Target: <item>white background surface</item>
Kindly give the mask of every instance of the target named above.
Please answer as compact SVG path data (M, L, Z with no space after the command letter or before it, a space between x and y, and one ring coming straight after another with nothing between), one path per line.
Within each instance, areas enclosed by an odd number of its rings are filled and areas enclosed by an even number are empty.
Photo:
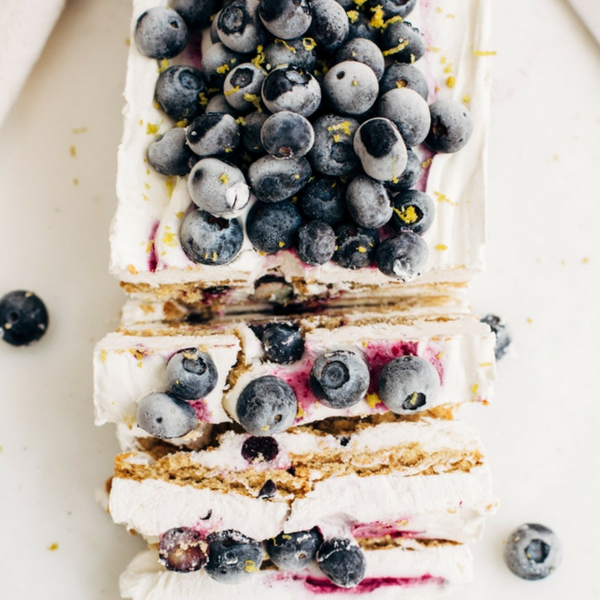
M600 337L600 51L564 0L496 0L494 17L495 83L491 141L488 266L471 295L476 311L496 311L511 323L518 352L500 362L496 404L486 409L471 407L462 416L479 426L492 463L501 511L489 521L485 539L476 546L476 582L460 596L464 600L555 600L600 598L599 566L600 498L599 405ZM52 327L39 345L23 350L0 344L0 599L117 600L117 575L143 544L112 522L94 502L94 491L109 475L117 446L111 426L100 430L93 427L91 354L94 343L115 326L124 295L107 273L109 224L115 205L116 148L119 141L130 4L127 0L71 0L24 92L0 132L0 295L14 289L32 289L48 303ZM523 582L510 574L501 560L502 543L512 528L528 520L553 527L565 542L562 568L545 582Z

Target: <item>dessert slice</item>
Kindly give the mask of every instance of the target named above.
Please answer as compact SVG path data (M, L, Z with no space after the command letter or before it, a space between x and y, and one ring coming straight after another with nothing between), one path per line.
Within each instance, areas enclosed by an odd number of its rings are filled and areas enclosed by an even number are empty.
M175 445L202 447L213 425L236 423L255 436L282 432L289 428L334 418L370 417L395 421L425 415L450 418L456 406L470 402L487 402L491 397L495 375L494 338L488 327L469 314L424 313L418 310L328 310L318 314L278 317L254 315L245 319L233 315L204 325L181 322L144 323L129 326L105 337L97 346L94 354L96 424L117 423L123 450L142 449L158 437Z
M168 0L135 0L125 96L126 102L123 142L120 148L117 190L119 203L111 231L111 270L128 293L143 299L176 299L191 303L220 301L237 302L256 296L273 279L288 284L288 296L300 301L315 298L397 298L427 293L432 283L450 290L464 285L483 265L486 139L488 126L489 82L487 43L489 0L449 0L442 8L425 1L404 3L398 13L390 3L360 2L346 13L332 0L312 2L312 26L292 40L262 27L257 0L246 0L220 11L210 34L186 12L162 11ZM171 18L169 51L155 48L159 41L149 34Z

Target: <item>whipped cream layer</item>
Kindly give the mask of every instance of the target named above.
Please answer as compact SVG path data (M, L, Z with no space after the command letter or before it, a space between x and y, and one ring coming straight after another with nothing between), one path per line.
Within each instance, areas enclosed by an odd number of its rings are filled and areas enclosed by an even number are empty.
M405 313L353 311L346 317L322 315L301 317L296 319L304 333L305 351L302 359L289 365L272 364L265 357L260 340L250 326L254 321L225 320L212 326L181 325L177 327L129 328L126 332L109 334L97 345L94 355L94 400L97 425L112 422L127 425L134 438L148 436L136 423L137 405L150 392L167 391L166 364L177 351L193 347L206 352L213 358L219 374L217 386L210 394L193 402L199 421L198 429L182 439L174 440L174 444L191 444L204 434L205 425L236 421L236 401L244 388L253 380L263 375L275 375L288 382L296 394L298 409L295 426L328 418L379 414L387 411L377 395L377 380L382 367L396 357L413 354L429 360L438 372L441 384L440 392L427 406L428 410L444 409L468 402L486 402L491 398L495 376L494 335L487 326L468 316L432 316L430 321L423 315L414 318ZM310 371L315 358L324 351L351 350L363 356L371 371L371 384L366 397L348 409L332 409L318 402L310 390Z
M214 581L202 570L184 575L168 571L159 563L157 551L151 550L141 553L132 561L120 579L120 590L123 597L138 600L221 600L224 596L228 600L246 600L257 597L261 600L281 600L286 597L301 600L323 596L367 596L373 600L429 600L446 594L472 580L472 555L468 547L460 545L444 545L428 547L408 540L403 546L387 549L365 551L366 563L365 579L354 589L344 589L333 586L315 566L296 573L287 573L275 570L261 570L245 583L238 585L227 585Z
M355 294L405 293L414 284L404 284L387 277L374 267L350 271L330 262L318 267L310 267L301 262L292 250L265 256L256 251L246 237L242 250L234 262L224 266L205 266L193 263L182 250L179 235L182 220L192 206L187 187L187 177L165 177L155 172L146 161L146 153L156 134L163 133L176 124L154 106L154 92L159 73L157 62L142 55L132 42L129 52L125 99L123 140L119 150L117 192L119 202L111 231L111 272L123 282L130 293L149 291L160 286L162 297L187 295L180 285L190 285L200 288L227 286L241 290L246 297L253 293L255 281L265 274L279 274L293 284L300 297L334 295L344 292ZM417 64L429 82L431 103L437 99L453 99L464 103L470 109L474 124L474 133L466 147L454 155L433 154L422 147L416 150L427 166L418 187L433 197L437 209L433 226L424 236L430 248L429 260L416 286L444 282L463 283L482 268L485 233L485 210L487 138L489 116L490 60L487 45L489 25L489 0L448 0L439 8L429 1L421 0L408 19L424 33L429 50ZM198 39L174 62L199 66L202 56L197 48L211 44L206 34L201 44ZM167 5L167 0L134 0L132 28L141 13L155 5ZM247 212L239 219L244 223Z

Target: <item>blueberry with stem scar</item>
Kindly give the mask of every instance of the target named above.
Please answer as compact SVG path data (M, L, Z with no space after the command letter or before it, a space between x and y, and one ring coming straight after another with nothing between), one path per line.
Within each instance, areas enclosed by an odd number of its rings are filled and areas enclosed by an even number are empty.
M216 388L218 378L218 374L216 366L210 355L195 348L190 348L179 351L171 357L167 365L166 372L169 392L180 399L191 400L203 398Z
M262 86L267 74L262 68L250 63L243 63L231 70L225 79L224 88L224 94L228 103L237 110L245 112L253 108L260 94Z
M469 112L461 103L451 100L440 100L430 105L431 127L425 142L432 151L443 153L455 153L462 149L468 142L473 132L473 123Z
M247 580L255 573L259 571L263 558L263 551L262 544L234 530L226 530L209 534L207 540L209 547L209 560L205 568L210 577L221 583L230 584L238 584Z
M181 53L188 44L189 36L188 29L184 20L176 11L163 7L155 7L149 9L140 16L136 23L134 37L138 50L147 57L157 59L170 59Z
M308 29L312 21L312 12L309 0L260 0L259 14L262 22L266 29L275 37L287 40L302 36Z
M337 112L352 115L361 115L365 113L375 104L379 91L379 87L377 77L371 68L361 62L352 61L348 60L335 65L325 75L323 86L327 98Z
M0 299L0 339L14 346L26 346L37 342L46 332L49 320L48 313L45 305L41 299L33 293L28 291L19 290L8 293Z
M251 53L266 40L266 31L259 18L258 13L259 4L258 0L234 0L220 11L217 21L217 31L220 41L232 50L241 53Z
M154 437L162 439L170 439L183 437L197 427L198 421L194 408L186 402L165 393L152 393L142 399L138 405L137 414L137 422L138 426Z
M205 75L199 70L192 67L179 65L169 67L160 74L155 88L155 98L163 112L176 121L181 121L185 119L190 121L197 117L201 108L200 99L207 89L207 83Z
M557 537L552 530L542 525L529 523L521 526L510 534L504 550L504 558L507 565L512 572L519 577L526 580L541 580L553 573L559 566L562 558L561 545Z
M276 158L286 160L293 158L305 156L313 146L315 137L312 125L304 116L288 111L281 111L270 116L265 122L261 131L261 142L268 153Z
M427 243L419 236L411 231L401 231L398 235L387 239L378 246L375 257L379 270L386 275L404 282L410 282L419 277L427 261L429 252Z

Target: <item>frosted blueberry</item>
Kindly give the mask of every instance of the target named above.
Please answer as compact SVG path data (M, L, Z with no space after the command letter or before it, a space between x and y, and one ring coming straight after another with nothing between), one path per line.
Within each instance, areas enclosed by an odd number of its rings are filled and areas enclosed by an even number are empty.
M503 358L512 342L511 335L506 324L502 322L501 318L495 315L490 314L482 318L480 322L487 324L496 335L495 352L495 357L497 361Z
M385 29L382 36L381 46L383 51L383 55L399 62L412 64L420 59L426 52L426 43L423 35L417 28L412 26L408 21L397 21L389 24Z
M462 149L470 139L473 129L473 123L469 112L461 103L451 100L440 100L430 105L431 121L430 131L425 141L426 145L435 152L446 153L453 153Z
M330 51L334 50L340 47L348 36L349 30L349 24L348 17L344 9L339 3L334 0L312 0L312 24L308 31L308 35L316 41L319 48Z
M415 91L405 88L392 90L383 95L378 103L377 110L379 116L389 119L396 125L407 147L417 146L424 141L429 132L431 121L429 107L426 101Z
M214 17L211 22L209 33L211 43L214 45L218 43L221 43L218 31L218 21L221 11L221 9L215 13Z
M221 89L224 83L226 76L237 66L241 64L246 60L243 54L238 53L228 48L222 42L217 42L212 45L203 53L202 62L200 69L208 79L210 87Z
M306 568L315 560L317 551L323 542L323 538L317 527L310 530L291 533L280 533L277 537L266 540L265 543L266 550L271 560L278 568L288 571L298 571Z
M289 159L304 156L309 152L314 143L314 132L311 123L304 117L296 113L286 111L282 111L270 116L265 122L261 131L261 141L266 151L271 155L280 159Z
M190 149L186 141L186 134L185 129L177 127L167 131L162 135L157 136L154 141L150 144L148 151L148 161L155 171L161 174L169 176L182 176L188 174L193 166L199 159Z
M271 204L258 202L253 205L248 214L246 225L247 232L249 239L255 248L263 252L270 254L293 247L296 242L298 231L302 224L302 219L294 204L288 201Z
M299 193L299 207L301 212L307 219L322 221L330 225L335 225L341 222L346 215L345 186L341 181L332 178L316 177Z
M238 584L246 580L259 570L263 559L263 549L261 543L246 536L234 530L227 530L208 534L207 540L209 547L209 560L205 569L210 577L221 583L230 584Z
M259 14L263 24L270 33L275 37L287 40L302 36L308 29L312 20L312 14L310 0L260 0Z
M207 564L208 560L208 545L201 534L195 530L187 527L172 528L160 536L158 552L159 560L168 570L180 573L187 573L199 570Z
M154 7L143 13L136 22L134 37L136 45L140 52L149 58L160 59L167 59L175 57L183 51L187 45L189 37L188 29L184 20L176 11L163 7Z
M362 62L350 61L345 61L332 67L325 76L323 87L329 101L335 110L345 114L356 115L364 114L375 104L379 91L377 77L371 68Z
M280 364L288 364L298 361L302 356L304 352L304 341L298 326L287 323L270 323L264 329L261 340L265 354L270 361Z
M402 231L398 235L387 239L378 246L375 258L378 268L386 275L404 282L410 282L419 277L428 259L428 247L426 242L418 235L410 231Z
M353 220L361 227L368 229L376 229L385 225L392 218L393 210L391 198L387 189L384 184L365 175L359 175L352 180L348 186L346 194L346 200L349 213Z
M362 38L356 38L346 42L344 45L337 50L335 57L337 63L348 61L356 61L364 64L371 68L379 81L383 75L385 67L385 60L379 47L372 41Z
M224 113L232 116L236 120L239 118L240 112L231 105L224 94L217 94L211 98L206 106L205 110L205 114L216 113Z
M155 97L162 110L170 117L177 121L185 119L192 120L200 113L200 95L206 91L207 87L206 78L202 72L192 67L184 66L171 66L161 73L158 79L155 92Z
M385 19L389 19L398 16L405 18L414 10L418 0L369 0L369 6L373 9L380 8L383 10Z
M304 157L294 158L283 161L271 156L266 156L252 163L249 169L248 174L252 190L258 199L263 202L274 203L291 197L302 189L308 182L312 174L312 170L309 161Z
M421 175L423 169L421 160L417 154L411 149L407 147L407 164L405 169L400 176L393 180L386 182L388 189L393 192L398 192L410 189L416 185Z
M8 293L0 299L0 339L14 346L26 346L38 341L46 332L49 319L46 307L42 300L32 292L19 290Z
M322 174L332 176L341 176L349 173L359 165L359 159L354 150L353 143L356 132L359 126L359 122L352 118L333 115L327 115L318 119L313 125L315 136L315 142L309 156L314 168Z
M170 7L179 13L188 25L199 28L204 28L210 25L211 18L217 11L217 0L169 0Z
M256 102L260 97L261 88L266 76L266 72L262 68L250 63L244 63L234 68L227 76L224 85L224 93L228 103L238 110L246 112L250 110L254 107Z
M266 32L259 18L258 13L259 4L258 0L234 0L220 11L217 21L217 30L220 41L233 51L244 53L251 53L266 39Z
M336 239L335 233L331 225L321 221L311 221L301 227L298 233L298 243L297 247L298 257L305 263L312 266L322 265L331 260L335 251Z
M379 397L386 407L396 414L414 414L431 408L439 393L440 387L439 375L431 363L425 359L415 356L404 356L388 362L382 370L379 377Z
M316 111L321 101L321 89L316 79L309 73L303 69L293 66L284 66L271 71L265 80L262 87L262 100L270 112L289 111L308 117Z
M362 38L370 40L379 46L379 43L381 35L381 30L373 26L369 17L368 17L362 12L353 9L348 15L349 21L349 32L347 38L347 40L358 38Z
M363 268L368 266L374 261L379 240L379 236L376 230L371 230L352 225L342 224L336 230L337 249L334 254L333 260L342 267L353 269Z
M240 135L238 123L231 115L223 113L208 113L198 117L188 126L187 135L188 144L194 153L202 157L206 157L233 151L239 145L240 139Z
M195 348L190 348L180 351L171 357L167 365L166 371L168 386L168 392L181 399L190 400L203 398L216 388L218 377L217 369L210 355Z
M354 542L347 539L331 539L324 542L320 547L317 553L317 564L326 577L336 585L345 588L352 588L357 586L361 582L365 575L366 563L365 557L359 546Z
M341 351L326 352L317 357L313 365L310 376L310 383L313 393L319 401L326 406L336 409L347 408L356 404L364 397L368 389L370 377L368 367L364 359L353 351Z
M137 425L152 436L162 439L170 439L182 437L197 427L198 421L194 408L186 402L165 393L152 393L142 399L138 405L137 414Z
M277 39L265 48L266 69L270 70L282 66L292 65L310 72L315 68L316 62L316 56L314 40L305 37L288 40Z
M562 550L559 540L552 530L542 525L529 523L521 526L511 533L505 546L504 553L504 558L507 565L512 572L519 577L526 580L538 580L543 579L550 575L559 567L562 557Z
M410 89L415 91L427 101L429 93L428 84L422 72L416 67L410 64L398 63L393 63L386 68L383 76L380 81L380 94L382 95L394 89Z
M426 193L416 190L406 190L395 196L393 200L394 213L392 219L392 224L396 230L408 230L420 235L424 234L432 225L435 217L435 205L432 199Z
M261 140L261 133L262 127L267 119L269 118L269 114L264 112L254 111L245 116L241 131L242 133L242 144L245 149L253 154L265 154L266 152Z
M239 422L244 429L253 436L268 436L285 431L293 424L297 411L297 398L292 388L284 380L274 376L266 375L253 380L243 390L237 400L236 411Z

